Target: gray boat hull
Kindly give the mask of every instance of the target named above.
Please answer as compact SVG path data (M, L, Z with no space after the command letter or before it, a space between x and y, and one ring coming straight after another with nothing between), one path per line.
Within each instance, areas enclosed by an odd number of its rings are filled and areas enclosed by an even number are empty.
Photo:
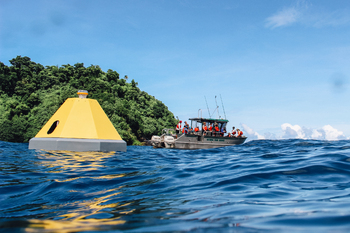
M175 140L175 148L178 149L203 149L216 148L235 145L241 144L245 142L246 138L247 137L218 137L212 136L194 135L190 135L184 134L179 137L179 138Z

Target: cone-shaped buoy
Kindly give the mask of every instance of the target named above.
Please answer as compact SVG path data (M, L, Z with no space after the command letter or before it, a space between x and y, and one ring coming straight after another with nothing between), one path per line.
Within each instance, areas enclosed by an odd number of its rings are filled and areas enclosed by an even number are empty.
M126 151L126 142L121 137L99 104L96 100L87 98L88 92L84 90L79 90L78 92L79 98L68 98L43 127L34 138L30 139L29 144L29 149L59 150L80 151Z

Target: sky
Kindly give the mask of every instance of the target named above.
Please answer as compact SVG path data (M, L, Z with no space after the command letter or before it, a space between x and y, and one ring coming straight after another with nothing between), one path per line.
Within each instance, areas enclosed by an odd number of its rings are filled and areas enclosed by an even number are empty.
M84 63L85 67L98 64L105 73L108 69L116 70L122 77L127 76L137 82L139 88L162 101L176 117L184 121L192 117L221 117L229 120L228 128L240 128L249 139L274 139L295 138L337 140L350 138L350 88L349 84L350 66L350 2L342 0L270 0L266 1L256 0L103 0L99 1L85 0L0 0L0 61L9 66L9 60L18 56L29 56L32 61L46 66ZM218 104L219 111L214 112Z

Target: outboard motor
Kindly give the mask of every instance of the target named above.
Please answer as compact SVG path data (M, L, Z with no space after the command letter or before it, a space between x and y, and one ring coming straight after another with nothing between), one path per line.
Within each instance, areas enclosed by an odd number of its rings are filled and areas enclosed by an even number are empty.
M161 137L159 136L153 135L151 139L151 142L153 147L157 147L160 148L161 146Z
M175 146L175 141L174 137L170 136L164 136L164 144L166 148L174 148Z

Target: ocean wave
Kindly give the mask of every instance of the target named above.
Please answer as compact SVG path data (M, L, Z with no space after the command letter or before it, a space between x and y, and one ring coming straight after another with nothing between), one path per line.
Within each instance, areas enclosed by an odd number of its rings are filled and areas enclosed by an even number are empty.
M335 228L340 232L347 232L350 228L349 224L350 182L350 141L293 140L262 140L250 141L241 145L205 150L185 150L155 149L151 147L129 146L127 152L106 153L90 152L81 153L27 150L28 144L0 142L0 229L44 232L61 231L90 231L163 232L182 231L210 232L214 230L219 232L294 231L312 230L316 231L329 231Z

